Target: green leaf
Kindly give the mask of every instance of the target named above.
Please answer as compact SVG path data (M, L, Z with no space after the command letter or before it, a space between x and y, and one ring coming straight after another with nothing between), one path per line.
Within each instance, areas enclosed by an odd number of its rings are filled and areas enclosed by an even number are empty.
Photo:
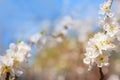
M18 44L22 42L21 41L19 38L17 41Z
M43 34L46 32L43 30L38 33Z

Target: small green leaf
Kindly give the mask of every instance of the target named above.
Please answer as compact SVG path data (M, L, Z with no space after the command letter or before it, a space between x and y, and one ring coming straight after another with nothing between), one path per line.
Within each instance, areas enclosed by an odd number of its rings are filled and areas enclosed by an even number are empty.
M18 45L21 41L19 38L17 41Z
M41 32L40 30L40 34L44 34L45 31L43 29Z

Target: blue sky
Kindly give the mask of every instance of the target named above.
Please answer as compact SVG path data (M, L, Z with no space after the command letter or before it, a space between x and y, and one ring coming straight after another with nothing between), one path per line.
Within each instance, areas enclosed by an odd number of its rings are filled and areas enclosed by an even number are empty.
M1 46L3 50L7 48L11 42L15 42L19 38L24 40L24 39L32 34L33 34L39 31L41 27L40 24L41 22L45 20L49 20L52 22L59 17L67 15L72 15L73 12L76 12L78 18L83 19L89 17L95 19L97 19L98 15L97 15L99 8L99 4L103 2L105 0L0 0L0 39L0 48Z

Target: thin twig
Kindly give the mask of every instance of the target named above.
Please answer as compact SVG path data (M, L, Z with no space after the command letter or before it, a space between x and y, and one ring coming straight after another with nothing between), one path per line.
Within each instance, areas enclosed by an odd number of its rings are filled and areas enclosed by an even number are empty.
M104 75L102 71L102 68L100 66L99 68L100 80L104 80Z
M110 3L109 9L111 9L111 8L113 1L114 0L106 0L106 2L109 1ZM107 18L110 18L108 17L110 16L106 15Z
M110 1L110 5L109 8L111 8L113 1L114 0L108 0Z

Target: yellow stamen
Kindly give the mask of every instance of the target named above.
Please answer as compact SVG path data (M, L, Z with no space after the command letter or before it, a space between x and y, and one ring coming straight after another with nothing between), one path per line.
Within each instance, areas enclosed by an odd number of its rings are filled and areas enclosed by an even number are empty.
M115 28L115 26L114 25L110 25L110 30L114 30Z
M4 66L2 69L2 74L0 75L2 75L9 71L9 67L8 66Z
M111 44L111 42L112 41L108 40L107 39L106 44Z
M94 47L96 50L100 50L99 49L97 45L94 45Z
M104 41L100 41L100 45L103 45L104 43Z
M102 62L103 64L104 60L104 57L102 56L97 57L99 58L100 62Z
M19 57L15 56L14 61L14 66L18 65L19 63L20 62L16 59Z
M105 6L107 7L104 7L104 9L107 13L110 9L109 6Z

